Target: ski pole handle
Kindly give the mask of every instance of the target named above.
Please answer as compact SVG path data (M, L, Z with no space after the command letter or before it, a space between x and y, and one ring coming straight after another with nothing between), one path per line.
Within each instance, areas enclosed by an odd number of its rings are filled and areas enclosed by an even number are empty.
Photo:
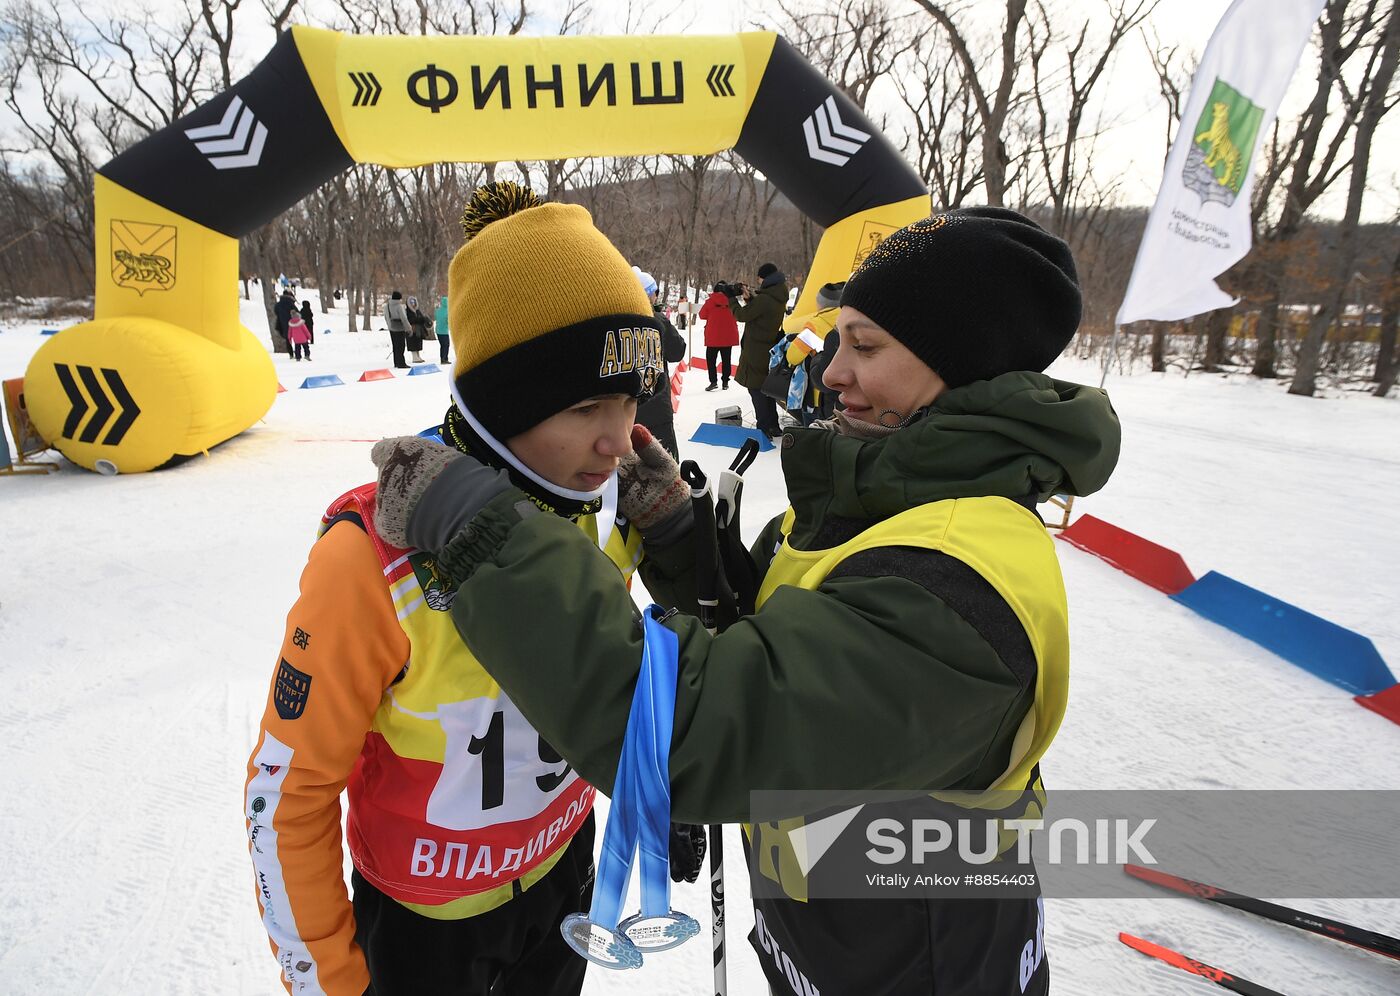
M716 633L718 614L718 571L719 557L714 506L711 501L708 479L696 462L687 459L680 468L682 478L691 490L694 519L693 533L696 559L696 597L701 624L711 634Z

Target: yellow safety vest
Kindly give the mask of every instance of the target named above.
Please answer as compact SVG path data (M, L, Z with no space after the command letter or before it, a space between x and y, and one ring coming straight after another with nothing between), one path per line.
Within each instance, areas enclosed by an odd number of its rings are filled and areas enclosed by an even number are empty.
M838 564L860 552L881 547L914 547L942 552L968 565L990 584L1012 609L1028 636L1038 667L1033 703L1016 734L1007 767L988 789L969 799L965 793L952 800L961 806L996 811L1018 803L1019 810L1005 815L1038 817L1044 805L1044 792L1035 769L1060 726L1067 703L1069 655L1067 602L1054 545L1038 516L1023 506L1003 497L976 497L945 500L917 506L876 524L839 546L811 551L795 549L787 540L796 514L789 508L781 527L783 540L766 573L756 602L759 608L782 584L815 591ZM799 818L754 826L750 832L760 872L780 884L791 898L805 901L805 877L801 874L788 834L805 823ZM1034 792L1034 801L1020 803L1027 788ZM1003 836L1003 845L1015 841L1014 833Z

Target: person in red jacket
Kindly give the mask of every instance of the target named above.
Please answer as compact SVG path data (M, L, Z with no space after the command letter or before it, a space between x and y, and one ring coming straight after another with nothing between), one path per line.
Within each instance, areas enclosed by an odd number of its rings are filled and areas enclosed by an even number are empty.
M739 338L737 322L730 309L730 299L721 289L724 285L716 283L711 294L699 309L698 317L705 322L704 335L709 381L708 391L717 390L717 360L723 358L722 388L728 390L731 373L731 349L739 344Z

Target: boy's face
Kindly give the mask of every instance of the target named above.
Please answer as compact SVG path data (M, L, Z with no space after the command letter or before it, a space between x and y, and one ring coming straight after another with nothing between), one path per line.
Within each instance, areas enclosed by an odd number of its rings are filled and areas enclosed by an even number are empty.
M826 387L837 392L848 416L865 422L892 426L935 399L947 387L942 378L889 333L861 312L848 306L841 308L837 320L840 348L822 376ZM897 413L898 419L888 415L881 422L881 415L890 411Z
M600 488L614 472L622 457L631 452L630 436L637 409L636 399L626 395L607 395L584 400L505 441L509 450L529 468L551 483L569 490L591 492Z

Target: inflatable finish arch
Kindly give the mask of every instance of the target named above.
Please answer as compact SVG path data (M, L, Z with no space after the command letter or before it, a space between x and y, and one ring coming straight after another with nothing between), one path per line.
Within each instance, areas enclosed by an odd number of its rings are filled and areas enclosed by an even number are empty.
M543 160L594 155L707 154L733 147L814 221L826 227L796 313L811 310L815 286L844 277L879 238L929 212L927 192L916 174L852 103L776 34L639 37L375 37L298 27L284 34L261 64L233 88L105 164L95 179L96 319L60 332L36 352L26 373L26 395L35 426L77 465L110 473L147 471L207 450L247 429L269 409L276 393L276 374L264 345L238 322L237 241L355 162L404 167L439 161Z

